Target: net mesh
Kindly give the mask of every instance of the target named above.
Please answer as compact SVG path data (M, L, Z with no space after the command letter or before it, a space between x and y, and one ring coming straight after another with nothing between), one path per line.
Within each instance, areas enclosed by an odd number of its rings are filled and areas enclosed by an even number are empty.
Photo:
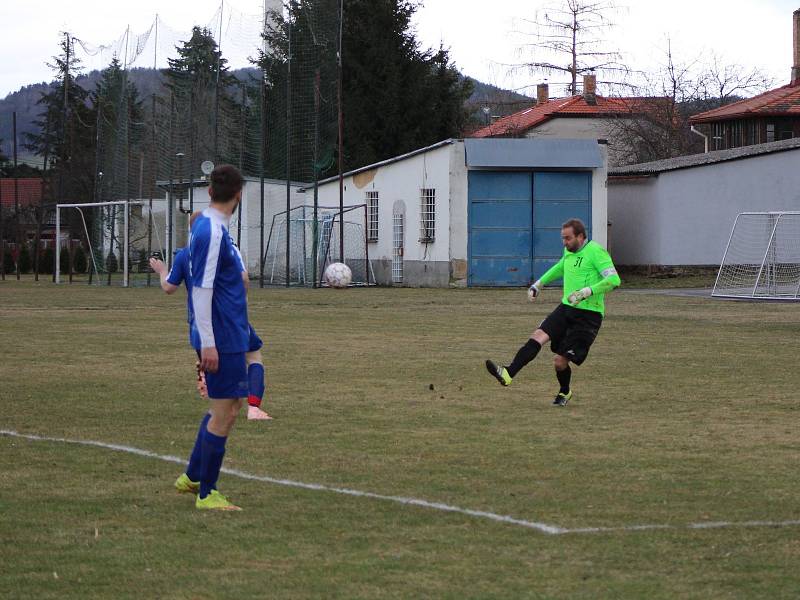
M156 253L169 264L166 202L152 202L110 203L95 205L58 206L60 251L59 258L61 279L74 283L86 283L92 285L126 285L132 286L159 285L159 280L149 267L149 258Z
M304 205L276 215L271 223L265 257L266 282L275 285L311 285L325 285L322 276L326 267L333 262L339 262L340 234L338 208L318 207L316 220L313 206ZM366 210L365 205L345 206L344 215L344 263L350 267L353 276L351 285L367 285L375 282L374 272L369 261L364 225ZM289 215L288 222L289 265L287 278L286 248L287 244L287 214Z
M736 218L727 249L723 258L712 295L717 296L775 299L800 299L800 212L770 212L766 213L742 213Z
M47 193L41 204L81 204L123 201L166 204L164 228L176 234L166 237L165 256L184 244L187 216L207 199L201 164L206 161L236 165L247 178L286 181L306 185L337 172L338 116L338 49L340 41L340 2L336 0L264 0L258 12L245 12L225 1L206 21L188 31L175 30L157 16L143 33L126 30L110 41L96 44L65 33L62 49L67 48L67 71L72 88L83 84L89 96L68 106L59 105L58 94L42 125L51 146L42 151ZM251 274L256 276L264 264L253 264L252 257L263 258L271 215L294 204L287 199L265 196L251 201L263 206L260 219L250 211L245 219L235 215L230 228L235 241L248 241ZM118 208L101 217L88 207L90 223L116 223ZM76 78L78 74L99 70L90 83ZM98 251L98 273L105 273L104 260ZM79 155L86 160L79 165L67 157ZM70 231L80 227L65 216Z

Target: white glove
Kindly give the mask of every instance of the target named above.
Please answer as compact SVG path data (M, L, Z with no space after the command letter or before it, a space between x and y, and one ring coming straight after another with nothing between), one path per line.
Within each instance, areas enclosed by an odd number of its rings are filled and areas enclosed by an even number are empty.
M586 287L579 290L573 292L568 296L568 300L569 304L573 306L577 306L580 302L592 295L592 290L590 287Z
M541 291L541 284L538 280L530 286L527 292L529 301L534 302L536 297L538 296Z

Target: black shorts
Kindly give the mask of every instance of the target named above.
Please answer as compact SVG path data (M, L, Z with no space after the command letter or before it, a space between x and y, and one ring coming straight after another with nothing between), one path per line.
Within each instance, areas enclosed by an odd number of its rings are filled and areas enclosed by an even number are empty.
M602 315L598 312L575 308L561 303L538 327L550 337L552 352L566 358L577 365L582 364L588 355L589 350L597 335L602 323Z

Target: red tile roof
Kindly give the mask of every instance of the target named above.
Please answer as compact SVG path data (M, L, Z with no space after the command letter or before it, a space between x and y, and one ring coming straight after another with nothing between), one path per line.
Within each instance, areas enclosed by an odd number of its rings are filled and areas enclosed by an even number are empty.
M786 85L759 95L714 109L692 116L689 120L691 124L707 123L738 118L765 116L793 116L800 117L800 83Z
M474 132L470 137L494 137L520 134L549 120L558 117L581 117L585 118L614 116L623 113L640 113L646 111L646 103L655 100L651 98L632 97L626 98L611 98L596 96L596 104L588 104L582 94L569 97L550 100L546 103L535 105L527 109L499 119L493 123Z
M17 200L20 207L41 204L43 191L43 180L39 178L20 178L16 180L17 184ZM15 205L15 178L0 178L0 206L5 209L13 209Z

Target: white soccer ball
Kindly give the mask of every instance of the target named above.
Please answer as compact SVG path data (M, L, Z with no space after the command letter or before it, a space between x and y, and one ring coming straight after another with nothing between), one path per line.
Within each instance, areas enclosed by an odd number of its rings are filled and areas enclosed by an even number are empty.
M325 269L324 278L328 285L335 288L346 288L352 280L352 273L350 268L346 264L337 262L336 263L332 263Z

